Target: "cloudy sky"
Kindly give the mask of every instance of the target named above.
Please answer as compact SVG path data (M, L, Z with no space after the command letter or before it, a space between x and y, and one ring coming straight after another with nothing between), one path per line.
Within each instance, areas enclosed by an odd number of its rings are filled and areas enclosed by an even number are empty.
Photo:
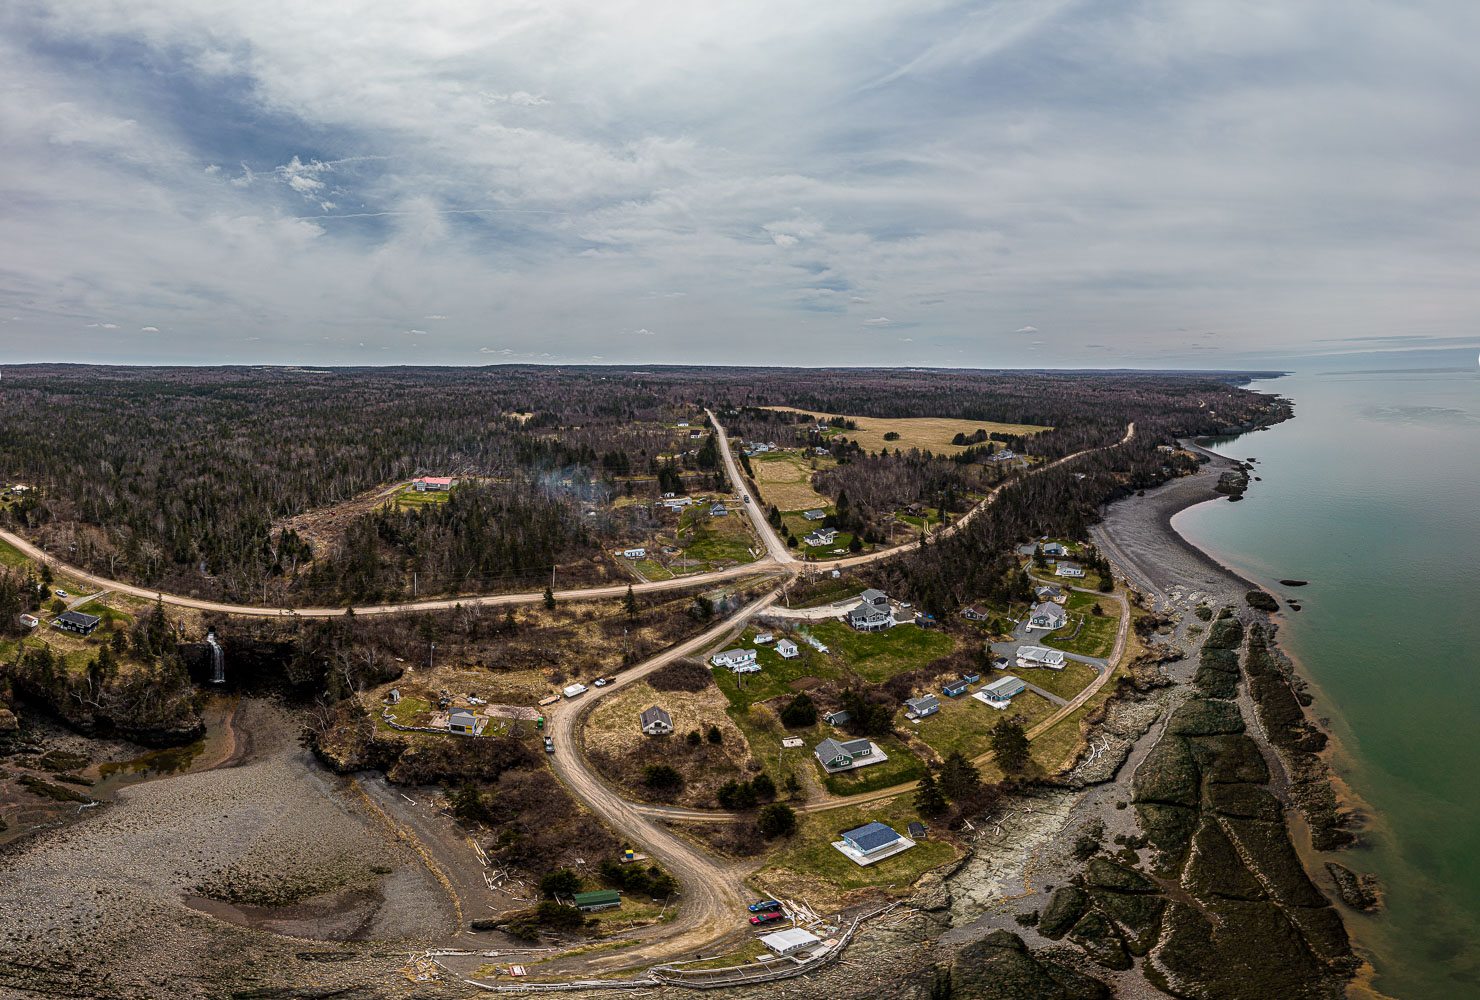
M1340 351L1474 345L1479 305L1480 5L1470 0L1124 0L689 2L434 0L101 0L85 3L9 0L0 6L0 338L5 360L484 364L503 361L1020 366L1203 366Z

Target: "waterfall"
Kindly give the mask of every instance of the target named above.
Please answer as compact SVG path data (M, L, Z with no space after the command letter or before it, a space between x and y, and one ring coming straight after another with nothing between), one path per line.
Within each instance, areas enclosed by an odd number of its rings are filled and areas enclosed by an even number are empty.
M207 633L206 641L211 648L212 664L212 672L211 681L215 684L220 684L225 682L224 657L224 650L217 640L216 636L213 630Z

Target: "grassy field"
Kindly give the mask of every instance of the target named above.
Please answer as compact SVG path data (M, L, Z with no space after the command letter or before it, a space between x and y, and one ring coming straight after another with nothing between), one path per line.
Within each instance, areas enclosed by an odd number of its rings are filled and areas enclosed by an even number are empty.
M830 501L810 487L810 478L815 468L809 463L815 461L795 454L785 453L751 457L750 461L753 474L764 501L783 511L801 511L830 507Z
M753 561L751 550L756 544L747 527L748 518L738 512L721 517L709 517L706 505L703 510L691 509L684 513L680 522L680 538L678 543L684 550L684 558L704 562L747 563Z
M8 567L19 568L28 565L30 560L12 545L7 542L0 541L0 563Z
M787 685L805 676L830 679L843 676L843 671L831 657L821 654L805 643L797 642L801 655L794 659L784 659L775 651L775 644L759 646L754 645L755 628L748 628L737 641L726 648L756 648L757 662L762 668L759 673L736 674L725 668L714 668L715 682L733 705L744 707L782 694L791 695L795 690Z
M967 695L952 698L938 696L942 710L913 724L901 713L895 723L902 729L907 729L943 758L957 750L971 758L988 751L989 730L1004 718L1015 717L1027 728L1052 714L1056 707L1038 695L1026 691L1014 698L1011 707L1000 712Z
M799 829L793 836L778 841L766 866L752 880L765 894L774 891L802 901L815 909L833 906L844 892L869 887L891 888L901 896L923 873L951 861L959 854L952 844L929 839L918 842L915 848L867 867L859 866L831 846L841 833L873 821L883 822L902 834L910 821L919 819L910 794L827 813L799 815Z
M953 445L951 441L957 432L972 436L978 429L1017 435L1036 434L1051 428L1033 425L1010 424L931 417L901 418L883 418L848 416L857 425L857 429L840 431L843 435L857 442L864 450L877 451L887 447L891 450L915 448L926 449L936 453L954 454L964 450L964 446ZM784 406L773 406L768 409L796 412L810 412ZM814 418L830 419L840 415L811 412ZM898 433L898 439L885 441L884 433Z
M869 681L881 682L900 672L920 666L953 650L955 645L952 637L940 632L925 630L913 625L905 625L875 633L859 633L839 621L826 621L809 624L809 631L843 659L850 669Z
M1097 675L1093 667L1077 661L1066 661L1064 669L1060 671L1046 669L1018 670L1012 667L1013 675L1066 699L1071 699L1091 683Z
M387 502L393 505L398 504L413 507L446 503L450 497L452 491L434 491L420 492L408 487L395 495Z
M1085 612L1072 614L1069 626L1044 641L1045 646L1080 655L1103 658L1109 656L1113 649L1118 627L1119 606L1115 601L1107 599L1103 601L1105 613L1102 617ZM1082 623L1075 622L1077 617L1082 617ZM1075 633L1076 623L1079 629Z
M873 740L889 758L886 762L865 767L859 770L827 775L810 752L813 744L808 745L809 756L828 790L835 795L844 796L860 794L919 779L925 772L927 766L900 741L889 736Z
M649 580L654 581L664 580L672 578L674 574L659 563L651 559L638 560L635 565L639 572Z
M131 625L134 620L131 616L111 606L103 604L97 600L93 600L77 608L79 612L99 617L106 623L119 623L123 625Z

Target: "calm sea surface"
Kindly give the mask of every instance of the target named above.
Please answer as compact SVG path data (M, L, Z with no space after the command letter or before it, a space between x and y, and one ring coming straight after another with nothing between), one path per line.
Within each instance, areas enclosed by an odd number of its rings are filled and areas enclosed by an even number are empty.
M1282 597L1299 597L1306 610L1280 614L1280 643L1319 690L1311 712L1328 719L1341 747L1332 764L1373 815L1363 848L1335 857L1355 869L1377 873L1385 885L1387 910L1378 917L1348 917L1358 945L1376 965L1378 990L1403 999L1480 997L1480 373L1472 368L1292 376L1252 386L1293 400L1296 418L1272 429L1215 443L1214 449L1235 459L1257 458L1254 474L1261 477L1240 503L1205 504L1179 514L1173 524L1190 541ZM1286 578L1310 581L1306 588L1281 587Z

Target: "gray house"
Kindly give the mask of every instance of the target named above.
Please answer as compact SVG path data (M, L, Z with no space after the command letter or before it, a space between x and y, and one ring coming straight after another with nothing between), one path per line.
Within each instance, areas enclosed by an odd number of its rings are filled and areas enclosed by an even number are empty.
M821 509L815 509L804 512L803 517L809 521L818 521L823 520L826 516L825 511Z
M1006 702L1026 689L1025 683L1018 678L1008 675L990 683L983 688L981 693L990 700L1000 702Z
M471 735L480 735L488 722L486 718L464 711L456 711L449 716L449 730L453 732Z
M1027 626L1029 630L1036 629L1050 631L1064 627L1068 622L1068 617L1064 608L1054 602L1044 602L1035 606L1030 614Z
M91 615L75 611L65 611L54 619L53 623L56 627L82 635L89 635L97 628L102 619L98 616Z
M653 706L640 713L640 726L643 733L654 736L672 734L674 730L672 719L667 711L657 706Z
M889 605L887 595L875 589L869 589L862 592L860 604L849 611L847 615L848 624L857 631L872 632L888 629L896 623Z
M939 700L932 693L918 698L907 699L905 703L907 710L907 715L912 718L921 718L938 712L940 708Z
M827 737L814 749L814 754L827 771L832 771L850 768L856 760L870 756L873 751L872 742L866 738L842 741Z
M728 514L727 510L722 502L711 503L709 512L711 517L724 516Z

